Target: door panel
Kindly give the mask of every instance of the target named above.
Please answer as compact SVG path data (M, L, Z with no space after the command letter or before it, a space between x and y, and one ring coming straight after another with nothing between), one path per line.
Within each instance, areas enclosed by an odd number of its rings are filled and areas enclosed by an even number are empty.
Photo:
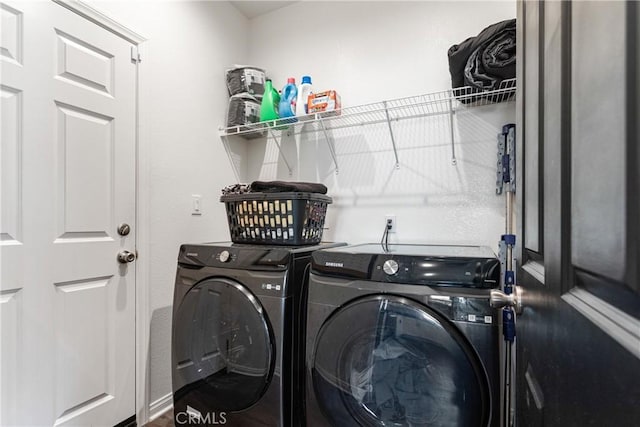
M112 230L115 230L113 206L114 194L114 161L113 157L114 147L114 119L99 113L72 106L57 103L58 153L56 169L58 182L59 208L58 217L61 223L58 238L68 239L79 238L111 238Z
M20 337L20 332L22 328L22 322L19 316L21 305L21 292L18 290L3 291L0 291L0 373L2 380L0 386L0 424L7 425L6 420L17 420L17 401L15 400L18 390L18 377L21 367L20 360L16 351Z
M640 298L638 294L637 257L638 233L638 221L637 192L629 192L639 167L637 155L637 109L638 87L633 81L637 78L637 32L631 31L638 26L637 3L631 2L545 2L542 29L545 42L543 75L535 83L525 79L524 85L535 85L543 90L543 138L531 141L525 135L522 144L543 144L544 214L543 220L544 268L543 283L523 269L519 277L524 294L524 312L518 317L517 362L517 425L637 425L640 421L640 385L637 380L640 369ZM526 53L520 60L526 73L531 64ZM525 13L531 2L519 3L519 13ZM527 198L521 198L521 209L526 210ZM527 105L526 95L532 89L525 89L522 105ZM525 177L523 185L525 194L530 184ZM531 161L525 155L525 169ZM525 221L524 228L536 226Z
M0 4L1 22L1 37L0 54L3 60L16 65L22 65L23 39L23 30L22 15L21 11L4 4Z
M626 192L625 143L625 113L626 108L625 49L626 23L624 2L612 2L605 4L597 2L576 2L571 9L571 40L572 100L571 137L572 143L571 186L571 229L572 263L577 267L620 281L624 280L626 257L625 196Z
M55 308L55 327L57 334L55 358L56 362L56 414L60 414L59 418L72 418L73 413L80 414L99 399L103 398L113 399L115 394L114 365L113 325L109 320L109 293L115 286L113 277L108 277L62 283L56 283Z
M104 51L80 39L56 29L57 38L57 79L106 95L113 96L114 74L114 55Z
M540 119L539 114L539 99L538 86L533 84L525 84L524 89L527 102L525 107L526 113L524 117L524 131L526 140L532 142L524 146L524 155L528 160L524 172L526 182L531 183L524 192L526 199L526 207L524 223L533 225L525 228L524 241L525 247L535 252L540 252L542 248L540 237L540 210L542 202L540 195L542 187L539 170L540 146L538 137L540 132L539 123ZM526 45L524 43L524 52L531 62L527 68L524 77L525 83L537 82L540 77L540 27L538 23L541 6L538 2L528 1L525 16Z
M0 243L5 244L18 244L21 239L22 218L21 213L22 137L21 133L22 119L22 94L20 90L3 85L0 88L2 119L1 137L2 141L1 164L2 168L1 193L2 198L0 202L1 212Z
M0 54L2 69L2 224L0 245L2 260L1 284L2 350L13 352L22 369L11 370L12 360L3 356L1 370L3 397L0 425L114 425L135 414L135 264L120 265L115 258L120 250L135 251L136 65L130 61L130 43L53 2L11 2L2 5L2 48ZM127 237L118 236L116 228L119 223L132 224L132 231ZM15 317L14 330L4 320ZM4 389L16 390L5 395Z

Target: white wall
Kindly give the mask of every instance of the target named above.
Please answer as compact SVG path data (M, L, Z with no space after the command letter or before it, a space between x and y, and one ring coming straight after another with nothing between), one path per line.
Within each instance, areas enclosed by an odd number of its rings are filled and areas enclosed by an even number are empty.
M287 138L282 141L284 151L294 159L294 174L290 177L284 171L273 144L257 147L258 158L251 159L246 179L299 179L325 182L334 201L327 216L326 239L356 243L381 240L385 214L396 214L398 231L391 241L406 242L485 244L495 248L504 228L504 199L495 195L496 136L502 125L515 120L515 109L512 102L509 106L485 107L458 113L455 121L457 166L451 166L448 116L394 124L401 169L394 169L395 160L386 124L366 130L335 131L334 135L340 172L336 175L322 135L297 141ZM447 58L448 47L474 35L492 23L515 17L516 2L300 2L250 21L249 63L266 68L278 89L293 75L298 83L302 75L311 74L315 91L335 89L341 94L344 107L444 90L451 86Z
M232 182L233 174L223 147L218 137L218 127L225 119L227 98L224 69L229 64L247 61L248 21L227 2L129 1L90 1L91 5L149 39L146 43L142 64L141 98L142 134L146 140L149 166L149 231L150 239L149 252L139 254L149 261L150 334L148 365L151 404L171 392L171 362L170 342L173 290L178 250L180 243L229 240L223 205L219 202L220 188ZM203 195L203 216L191 216L191 194Z
M346 106L446 89L450 84L445 53L449 46L479 32L485 25L515 16L515 2L445 2L410 2L340 3L300 2L249 22L226 2L152 1L108 1L90 0L90 4L147 37L141 94L142 132L148 143L150 187L149 253L140 255L149 259L150 309L151 320L149 349L150 403L171 393L170 345L171 305L178 247L181 243L229 239L223 205L218 202L221 187L236 180L216 130L224 120L227 99L223 68L237 62L264 66L277 83L283 84L288 76L312 75L316 89L338 89ZM399 224L396 239L407 242L462 242L495 245L503 228L503 199L494 196L495 174L495 134L501 124L514 121L514 115L492 107L458 120L458 167L451 166L445 124L420 122L397 128L401 169L396 171L386 130L375 128L369 132L335 133L342 171L335 175L322 139L284 147L300 157L294 178L326 182L335 201L329 211L326 238L351 242L376 241L380 239L384 214L395 213ZM280 172L272 145L249 174L256 178L288 178ZM203 194L203 216L190 216L191 194ZM322 32L303 37L305 30L323 28Z

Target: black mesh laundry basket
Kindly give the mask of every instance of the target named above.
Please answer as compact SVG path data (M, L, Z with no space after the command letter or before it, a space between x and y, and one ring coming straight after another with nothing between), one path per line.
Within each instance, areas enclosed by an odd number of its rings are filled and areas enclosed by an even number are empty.
M231 238L232 242L239 243L290 245L297 245L316 244L321 242L327 207L332 201L330 197L316 193L279 192L281 193L251 193L224 195L219 200L225 203Z

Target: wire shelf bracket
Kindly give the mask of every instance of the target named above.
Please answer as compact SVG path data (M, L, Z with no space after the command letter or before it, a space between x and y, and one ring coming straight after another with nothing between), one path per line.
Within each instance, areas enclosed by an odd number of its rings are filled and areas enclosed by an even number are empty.
M393 148L395 159L395 168L398 169L400 168L400 165L398 156L396 143L391 122L387 105L387 101L383 101L383 102L385 113L386 118L389 130L391 141Z
M335 173L338 174L339 172L339 167L338 165L337 156L334 143L332 138L330 138L328 131L323 121L319 121L322 129L331 155L335 166Z
M452 165L457 165L457 161L455 153L455 140L454 119L455 109L454 109L452 100L449 98L449 111L450 109L449 118L450 127L451 145L451 154L452 158L451 159Z
M240 179L240 173L236 165L236 163L233 157L230 146L229 145L228 136L226 135L221 135L221 139L222 139L225 150L230 163L237 182L241 182Z
M278 149L279 154L286 166L288 170L289 176L293 176L293 171L281 148L281 142L277 137L272 127L268 127L268 130L276 145ZM274 122L274 127L275 125L275 120Z

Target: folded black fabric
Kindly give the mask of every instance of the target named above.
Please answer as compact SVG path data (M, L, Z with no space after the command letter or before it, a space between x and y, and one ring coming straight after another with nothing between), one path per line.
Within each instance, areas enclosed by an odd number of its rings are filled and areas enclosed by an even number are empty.
M473 93L490 90L498 89L503 80L515 78L516 58L516 19L511 19L494 24L484 29L475 37L471 37L459 44L451 46L448 52L449 66L452 82L452 87L456 96L468 95L470 92L455 91L455 88L470 86ZM463 97L459 99L465 103L476 101L479 97Z
M257 192L271 193L284 192L304 192L326 194L328 188L324 185L319 183L299 182L277 181L253 181L250 186L250 192Z

